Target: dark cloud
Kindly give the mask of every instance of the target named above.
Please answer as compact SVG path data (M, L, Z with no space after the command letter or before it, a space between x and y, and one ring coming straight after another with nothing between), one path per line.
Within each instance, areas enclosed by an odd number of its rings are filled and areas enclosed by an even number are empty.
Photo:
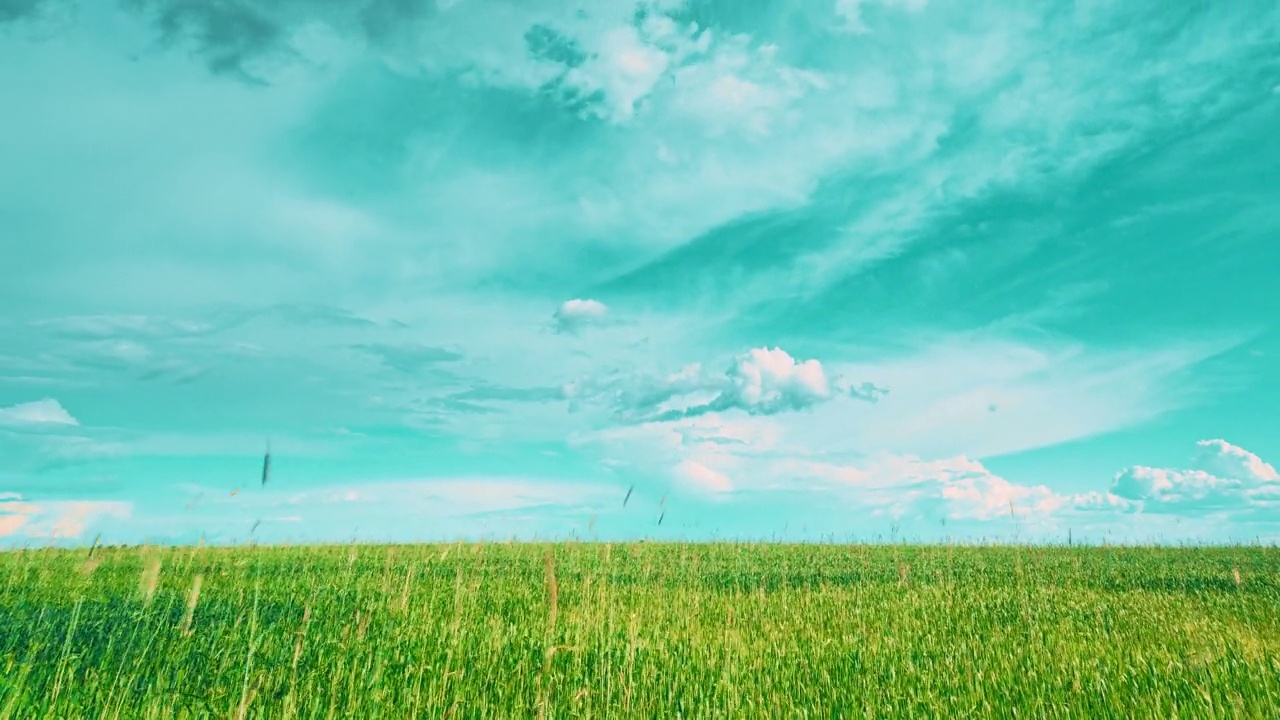
M586 61L587 55L572 38L567 37L549 26L539 24L530 28L524 35L526 46L532 56L570 67L578 67Z
M162 44L169 47L186 44L201 59L212 73L232 77L255 84L267 84L259 69L263 63L294 61L301 57L291 43L292 33L311 22L320 22L345 35L358 37L373 45L390 41L415 23L435 13L435 0L237 0L125 0L126 6L147 16L159 32Z
M436 10L435 0L372 0L365 2L359 13L360 23L367 40L373 43L388 40L418 20L433 15Z
M213 74L230 75L249 82L260 83L264 82L247 67L254 62L273 56L291 53L286 40L286 25L275 13L268 11L258 3L238 0L130 0L129 6L151 16L159 32L162 44L169 47L189 42Z
M42 6L48 4L47 0L0 0L0 23L12 22L35 15Z
M36 41L48 40L61 34L74 24L79 14L79 0L0 0L0 26L8 36L10 30L16 30L17 34L27 40Z

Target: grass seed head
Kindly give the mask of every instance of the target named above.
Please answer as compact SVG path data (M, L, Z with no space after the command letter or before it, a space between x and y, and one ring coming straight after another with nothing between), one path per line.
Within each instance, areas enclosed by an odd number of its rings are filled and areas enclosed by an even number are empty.
M161 561L157 558L152 558L147 564L141 574L139 582L139 589L143 599L144 603L149 604L152 600L157 587L161 566Z
M203 582L203 574L197 574L194 579L190 590L188 596L186 608L182 625L182 630L183 634L190 634L194 613L197 607Z

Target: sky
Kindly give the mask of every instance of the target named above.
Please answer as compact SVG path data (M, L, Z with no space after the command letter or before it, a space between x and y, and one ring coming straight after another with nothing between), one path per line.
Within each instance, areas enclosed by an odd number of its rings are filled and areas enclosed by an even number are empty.
M1280 6L1271 0L1170 4L1161 1L729 0L0 0L0 547L152 543L402 542L489 539L1206 543L1280 541L1280 295ZM272 474L260 482L268 442Z

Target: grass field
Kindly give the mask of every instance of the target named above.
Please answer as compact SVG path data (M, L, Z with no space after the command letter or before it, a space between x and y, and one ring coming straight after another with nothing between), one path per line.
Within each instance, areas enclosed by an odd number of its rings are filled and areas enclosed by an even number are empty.
M0 718L518 718L523 717L934 718L1015 717L1280 718L1280 550L1273 548L1114 548L917 546L570 544L105 549L0 552Z

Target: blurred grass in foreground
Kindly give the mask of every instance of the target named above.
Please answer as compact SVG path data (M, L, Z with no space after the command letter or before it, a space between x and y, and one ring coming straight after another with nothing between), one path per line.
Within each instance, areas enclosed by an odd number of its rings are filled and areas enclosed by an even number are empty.
M1264 547L1185 548L625 544L569 543L393 546L113 548L0 552L0 718L461 718L580 717L693 718L885 717L1258 718L1280 718L1280 549Z

